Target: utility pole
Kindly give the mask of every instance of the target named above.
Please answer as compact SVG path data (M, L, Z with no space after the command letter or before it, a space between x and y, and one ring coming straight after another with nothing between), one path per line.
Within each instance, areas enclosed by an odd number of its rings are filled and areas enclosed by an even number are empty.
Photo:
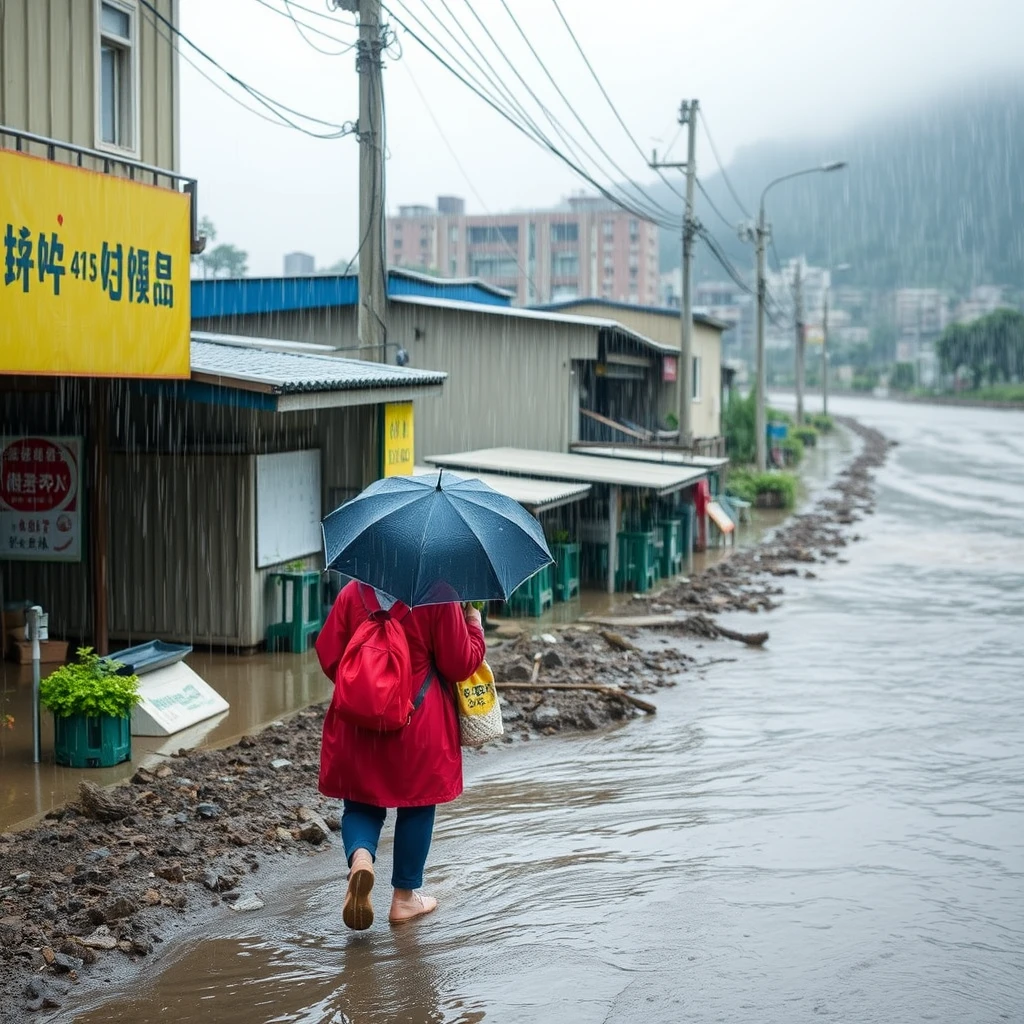
M358 4L359 32L356 67L359 78L359 103L358 136L360 148L359 177L359 226L358 281L359 295L358 318L358 341L361 357L386 362L387 313L386 272L384 250L384 159L382 66L381 55L384 45L380 21L381 0L349 0L341 6L351 9Z
M802 264L799 257L796 261L794 277L795 342L795 375L796 397L796 422L799 427L804 421L804 379L805 357L805 328L803 310L802 275Z
M692 274L693 246L697 224L694 214L694 194L696 171L696 130L699 100L684 101L680 104L678 124L688 126L688 150L686 163L658 162L656 150L649 165L654 170L670 168L684 171L686 176L686 192L682 231L682 288L680 353L676 376L677 396L676 406L679 429L679 446L688 448L692 442L692 385L693 347Z
M767 463L766 412L765 394L766 390L765 318L767 284L766 279L766 241L770 229L766 226L763 200L760 206L758 220L754 230L757 285L756 360L756 391L755 414L756 450L756 466L759 473L765 472Z
M824 289L823 310L823 329L821 363L822 389L822 409L823 415L828 416L828 358L827 354L829 331L829 298L830 284Z

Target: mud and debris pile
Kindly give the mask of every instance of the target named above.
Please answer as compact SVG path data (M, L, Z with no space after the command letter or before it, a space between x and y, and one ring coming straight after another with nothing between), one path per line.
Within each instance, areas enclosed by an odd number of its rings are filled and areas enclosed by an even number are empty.
M228 906L240 913L260 908L260 874L275 864L325 852L339 858L339 880L345 866L334 834L340 827L337 804L316 793L323 705L302 711L231 747L214 751L181 752L153 770L139 768L127 785L104 790L84 781L77 802L51 812L39 826L22 832L0 834L0 1024L26 1020L26 1011L60 1006L81 977L102 981L120 958L135 962L150 957L181 923ZM739 551L701 575L630 604L630 615L644 614L652 620L650 628L580 624L538 635L502 626L489 647L488 659L500 688L508 742L557 733L594 729L655 709L640 696L674 684L682 673L702 668L701 644L724 637L754 645L765 642L767 634L741 634L724 628L711 617L719 611L771 609L781 592L778 577L810 573L809 565L835 558L850 539L845 530L874 509L873 472L884 460L890 444L876 431L846 422L864 441L861 451L810 513L794 517L760 547ZM683 651L678 644L680 634L694 641Z

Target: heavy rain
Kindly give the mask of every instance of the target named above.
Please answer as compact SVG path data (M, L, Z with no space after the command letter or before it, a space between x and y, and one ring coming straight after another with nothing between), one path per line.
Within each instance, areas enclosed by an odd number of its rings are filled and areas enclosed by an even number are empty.
M598 0L0 0L0 1022L322 1024L566 1022L1024 1021L1024 152L1023 7L1015 0L669 5L642 0L626 11Z

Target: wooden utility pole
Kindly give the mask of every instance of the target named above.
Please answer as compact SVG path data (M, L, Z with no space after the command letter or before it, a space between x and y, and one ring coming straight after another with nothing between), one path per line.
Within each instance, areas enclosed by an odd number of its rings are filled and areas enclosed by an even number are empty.
M359 78L359 105L358 136L360 148L359 179L359 228L358 277L359 295L358 318L358 341L361 357L386 362L387 318L386 275L384 248L384 158L382 62L381 57L384 44L380 21L381 0L358 0L359 34L356 67Z
M804 375L805 353L805 329L803 309L802 280L802 272L801 261L797 259L794 280L795 338L796 425L802 425L804 421Z
M688 127L688 150L686 163L658 162L656 151L649 166L656 170L669 168L684 171L686 176L685 204L682 227L682 289L680 353L676 377L677 399L676 403L680 446L687 447L692 444L692 377L693 355L692 332L693 321L692 302L692 273L693 247L696 230L694 208L696 127L699 104L698 100L684 101L680 105L678 123Z

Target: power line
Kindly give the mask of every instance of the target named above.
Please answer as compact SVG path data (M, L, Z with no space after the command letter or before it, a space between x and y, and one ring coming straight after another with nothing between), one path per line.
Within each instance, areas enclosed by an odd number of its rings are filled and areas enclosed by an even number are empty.
M728 229L734 229L735 225L729 223L727 219L721 212L713 201L699 178L695 178L695 184L710 207Z
M564 159L564 154L539 125L498 72L489 66L490 59L444 0L440 0L443 7L479 58L473 54L439 14L428 5L428 12L491 87L491 91L467 69L430 27L412 11L404 0L395 0L438 46L452 64L462 72L461 77L465 85L467 78L476 88L477 94L498 108L510 122L520 121L516 126L540 145ZM578 172L582 168L584 177L616 205L628 209L636 215L674 229L678 225L663 222L663 214L658 213L658 204L636 184L632 183L648 201L639 200L614 183L610 187L626 197L624 201L607 189L594 183L594 173L610 177L606 169L601 166L551 113L504 54L502 48L471 6L467 3L471 12L495 47L531 95L572 155L569 165ZM395 20L423 45L423 40L397 17ZM586 167L580 151L596 170Z
M647 156L640 145L630 131L600 79L561 9L557 0L551 0L561 20L581 57L602 94L620 125L641 157L646 162ZM655 168L659 176L676 196L685 201L684 196L659 169Z
M305 114L271 98L229 71L190 39L147 0L140 0L141 5L145 8L168 29L203 58L215 67L286 125L311 137L322 139L336 139L352 133L354 129L351 123L341 125ZM311 122L333 128L333 132L327 133L312 131L296 123L280 112L284 111Z
M702 108L700 112L700 117L704 130L723 179L734 200L741 211L748 220L754 219L742 202L733 186L726 170L723 162L720 158L706 121L706 117Z
M406 62L403 66L411 81L437 131L438 135L450 154L472 193L486 213L490 215L491 211L479 193L465 168L445 134L426 97ZM513 257L519 270L529 282L535 294L538 292L535 281L528 271L520 264L518 251L513 249L499 231L499 241L509 255Z
M633 180L629 174L616 162L602 145L577 112L566 96L531 42L505 0L500 0L501 4L548 79L558 94L585 132L616 171L623 176L630 185L643 195L648 196L643 187ZM668 216L672 216L671 211L652 199L653 203ZM681 129L681 124L676 139Z
M543 135L535 136L526 127L499 105L494 99L479 88L465 75L454 67L389 8L382 4L382 9L415 41L433 57L448 71L518 131L555 155L613 204L641 218L650 220L649 215L617 197L601 184ZM668 224L660 220L655 220L659 225L675 229L678 225Z
M276 14L290 19L294 25L299 35L310 47L327 56L339 56L356 47L357 43L349 43L323 30L298 19L292 9L292 0L283 0L286 9L282 10L265 0L255 0L255 2ZM340 45L342 49L337 51L324 49L306 35L303 29L307 30ZM301 10L306 9L295 5Z

